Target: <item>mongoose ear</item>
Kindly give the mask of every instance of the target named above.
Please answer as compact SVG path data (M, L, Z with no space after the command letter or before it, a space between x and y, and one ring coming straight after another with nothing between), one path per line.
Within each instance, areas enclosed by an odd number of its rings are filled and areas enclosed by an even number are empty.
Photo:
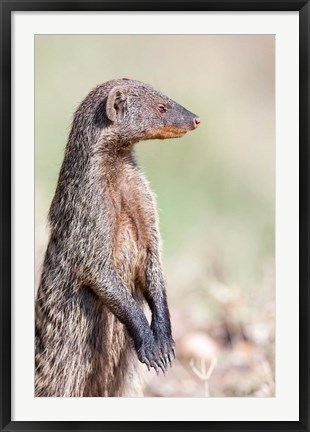
M117 117L123 116L122 115L124 111L124 107L127 97L128 93L128 89L120 86L121 87L114 87L110 92L108 95L106 105L106 111L107 117L113 122L117 121Z

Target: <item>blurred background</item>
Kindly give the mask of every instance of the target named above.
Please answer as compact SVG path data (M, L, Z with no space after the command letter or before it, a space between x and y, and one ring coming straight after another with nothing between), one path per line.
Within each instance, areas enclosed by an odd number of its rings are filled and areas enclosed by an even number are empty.
M55 188L74 111L93 86L111 79L127 77L151 84L201 118L201 127L180 139L142 142L136 145L139 162L157 198L163 247L163 259L177 358L165 376L145 370L146 396L222 397L270 397L275 395L274 373L275 303L274 258L275 230L275 54L274 35L265 35L36 35L35 40L35 156L36 178L36 276L37 284L48 235L46 217Z

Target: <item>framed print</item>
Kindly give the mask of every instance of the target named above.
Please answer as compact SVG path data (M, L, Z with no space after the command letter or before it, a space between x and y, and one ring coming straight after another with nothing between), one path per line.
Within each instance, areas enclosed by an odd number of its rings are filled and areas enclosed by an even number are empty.
M1 1L2 44L1 247L1 430L202 430L309 430L308 409L308 203L309 1L210 1L188 3L150 3L150 13L141 2L23 2Z

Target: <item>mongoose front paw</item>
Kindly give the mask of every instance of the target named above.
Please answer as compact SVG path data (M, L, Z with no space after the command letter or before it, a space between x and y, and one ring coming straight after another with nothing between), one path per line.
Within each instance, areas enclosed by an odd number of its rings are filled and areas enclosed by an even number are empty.
M164 337L159 338L161 339L156 339L156 340L161 357L161 358L165 365L166 370L167 368L169 363L171 368L172 366L172 355L175 360L175 344L172 338Z
M166 327L157 324L154 321L151 326L154 336L157 350L163 363L164 363L165 369L167 369L168 365L172 366L172 355L175 360L175 344L171 334L170 325Z
M158 375L160 368L165 374L166 365L161 356L157 348L155 340L151 333L147 338L144 339L142 343L138 349L136 349L139 361L145 364L150 372L152 366L155 370Z

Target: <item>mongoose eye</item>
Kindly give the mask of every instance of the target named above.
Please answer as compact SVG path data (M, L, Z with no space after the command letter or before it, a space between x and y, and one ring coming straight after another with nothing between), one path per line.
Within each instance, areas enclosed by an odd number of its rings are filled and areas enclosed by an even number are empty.
M164 113L168 110L167 109L164 105L160 104L158 106L158 111L163 114Z

